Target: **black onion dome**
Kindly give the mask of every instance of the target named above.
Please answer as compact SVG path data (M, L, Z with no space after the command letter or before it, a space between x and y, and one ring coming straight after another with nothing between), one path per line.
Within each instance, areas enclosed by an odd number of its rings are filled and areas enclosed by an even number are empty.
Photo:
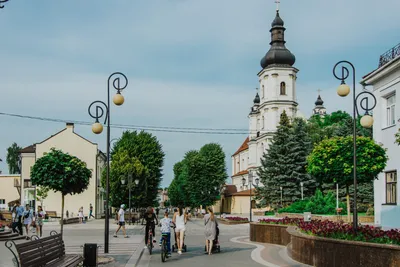
M258 93L257 93L254 99L253 103L256 104L260 104L260 98Z
M324 102L320 96L321 95L319 95L315 103L315 105L320 106L322 106Z
M271 65L286 66L293 66L295 62L295 57L285 46L286 41L284 39L284 33L286 29L283 27L284 23L279 15L279 11L277 11L276 16L271 25L272 28L270 29L271 35L270 49L262 59L260 63L262 68L265 68Z
M280 16L279 13L279 11L277 11L276 16L272 23L271 22L271 27L278 26L284 26L284 22Z

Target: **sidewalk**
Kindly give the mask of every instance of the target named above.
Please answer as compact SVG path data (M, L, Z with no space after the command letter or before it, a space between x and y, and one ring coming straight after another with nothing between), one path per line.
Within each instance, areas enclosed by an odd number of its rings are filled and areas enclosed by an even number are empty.
M136 262L139 258L140 254L143 250L144 244L144 230L142 225L126 225L127 233L130 238L124 238L121 229L116 239L113 235L117 227L113 220L110 220L109 253L105 255L104 252L104 226L105 222L103 218L102 220L91 220L84 224L74 224L64 225L64 230L63 237L67 254L83 254L83 245L86 243L94 243L98 245L98 255L115 258L113 262L101 266L109 267L113 266L127 266L131 267L135 266ZM12 253L5 247L4 242L0 242L0 267L12 267ZM43 237L48 236L52 230L60 232L60 225L55 222L48 222L43 227ZM27 241L22 240L17 243L26 242Z

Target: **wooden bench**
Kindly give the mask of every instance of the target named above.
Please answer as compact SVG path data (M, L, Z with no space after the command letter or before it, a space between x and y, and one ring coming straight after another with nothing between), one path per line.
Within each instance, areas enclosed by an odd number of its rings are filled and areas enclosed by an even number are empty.
M72 217L68 218L64 218L63 221L64 224L70 224L79 223L80 220L79 219L81 218L77 217ZM86 216L85 215L83 221L86 222L88 221L88 217ZM59 223L61 223L61 219L60 218Z
M13 254L18 267L40 267L44 266L49 267L55 267L78 266L83 260L82 256L78 255L65 255L65 246L61 234L57 234L54 230L49 237L42 238L19 244L16 244L12 241L8 241L4 244ZM16 254L12 248L14 246Z
M57 212L55 211L46 211L45 215L45 219L46 217L49 218L61 218L57 216Z

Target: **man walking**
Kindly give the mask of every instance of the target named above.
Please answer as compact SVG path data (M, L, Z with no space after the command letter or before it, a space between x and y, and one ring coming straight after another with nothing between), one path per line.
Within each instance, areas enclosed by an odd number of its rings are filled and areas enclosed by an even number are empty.
M89 213L89 218L88 219L92 218L91 217L95 218L93 215L93 208L92 204L90 204Z
M126 235L125 222L125 217L124 219L125 210L124 212L125 206L126 205L122 204L119 211L117 216L118 222L118 227L114 235L114 237L117 237L117 234L121 228L125 238L126 238L130 237Z
M23 232L22 221L25 210L23 206L21 206L19 201L16 201L16 206L17 220L17 224L18 230L20 235L23 235Z

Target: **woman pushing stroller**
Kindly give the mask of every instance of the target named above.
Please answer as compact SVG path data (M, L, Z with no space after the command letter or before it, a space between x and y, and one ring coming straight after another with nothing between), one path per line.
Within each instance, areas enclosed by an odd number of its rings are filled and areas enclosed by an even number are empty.
M178 254L182 254L182 250L184 239L184 235L186 228L185 226L187 222L187 217L186 213L182 207L179 207L178 211L174 213L173 219L173 223L174 223L176 227L175 229L176 237L178 241Z
M217 240L219 230L218 227L218 223L212 209L209 206L208 210L209 214L208 212L204 217L205 227L206 250L206 254L212 255L214 241Z

